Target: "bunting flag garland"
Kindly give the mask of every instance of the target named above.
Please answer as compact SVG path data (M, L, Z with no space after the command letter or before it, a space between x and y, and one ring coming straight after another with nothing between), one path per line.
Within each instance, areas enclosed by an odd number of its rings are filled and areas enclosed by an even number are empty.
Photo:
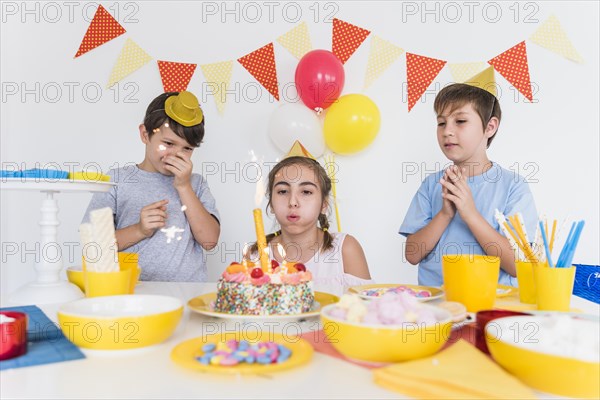
M374 34L371 40L371 45L363 89L365 89L373 83L404 51L403 49L375 35Z
M406 52L407 81L408 101L408 110L409 112L442 69L446 63L446 61L436 59L418 55Z
M333 23L332 52L343 64L347 61L367 37L370 33L370 31L351 24L338 19L334 18Z
M294 56L298 59L300 59L308 52L312 49L312 46L307 23L303 22L297 26L283 35L282 35L277 38L277 42L289 51Z
M578 63L583 63L584 61L570 41L561 26L557 18L553 14L539 27L529 39L533 42L543 47Z
M128 38L125 43L112 70L107 85L107 89L115 83L137 70L152 60L152 57L150 56L131 39Z
M525 40L490 60L487 62L528 99L533 102L532 91L528 66L526 47Z
M82 41L74 58L76 58L101 45L125 33L126 31L112 16L102 5L99 5Z
M273 44L272 42L236 60L264 87L268 90L275 99L279 101L278 83Z
M181 63L177 62L163 61L158 60L158 65L164 91L167 92L178 92L185 91L194 73L197 64Z
M200 65L200 67L206 79L207 84L207 88L211 91L215 101L218 112L222 115L224 111L226 100L226 95L231 79L233 67L233 61L225 61L216 63Z
M472 62L468 63L456 63L448 64L454 82L458 83L462 83L466 81L470 78L478 74L488 67L488 64L485 62Z
M496 97L497 97L497 88L495 78L494 69L490 66L478 74L466 80L464 83L480 88L487 91Z

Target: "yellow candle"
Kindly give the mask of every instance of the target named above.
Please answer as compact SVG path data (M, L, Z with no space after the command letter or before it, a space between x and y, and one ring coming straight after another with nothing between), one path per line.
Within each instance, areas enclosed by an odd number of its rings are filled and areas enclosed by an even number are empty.
M258 251L260 258L261 267L264 272L269 272L269 264L268 255L266 252L267 245L263 222L262 214L261 210L257 208L253 210L258 249Z

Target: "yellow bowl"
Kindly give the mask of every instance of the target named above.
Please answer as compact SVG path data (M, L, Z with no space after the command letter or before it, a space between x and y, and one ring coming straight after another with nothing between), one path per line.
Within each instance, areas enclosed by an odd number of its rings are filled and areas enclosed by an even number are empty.
M450 312L444 309L424 304L420 304L422 307L431 309L439 322L425 326L416 326L412 324L392 325L381 325L354 323L332 317L330 313L337 304L331 304L323 308L321 312L321 320L323 324L323 329L333 347L349 359L379 363L397 362L425 357L438 351L447 341L451 333L452 321Z
M84 274L81 266L73 266L67 268L66 272L68 281L76 285L81 291L85 293Z
M561 315L538 315L534 316L515 316L495 320L487 324L485 332L487 345L494 360L509 372L531 387L541 391L570 397L593 398L600 398L600 363L598 357L600 330L600 322ZM562 333L562 337L556 337Z
M122 295L87 298L67 303L60 307L58 311L58 318L59 324L65 336L77 346L89 349L102 350L118 350L139 348L160 343L170 337L180 321L183 311L183 304L179 299L167 296L151 295Z

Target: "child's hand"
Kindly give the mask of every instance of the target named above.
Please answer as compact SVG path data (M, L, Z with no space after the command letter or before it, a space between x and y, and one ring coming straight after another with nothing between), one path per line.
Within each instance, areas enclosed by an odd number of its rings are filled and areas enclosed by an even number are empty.
M448 189L444 185L444 181L449 181L448 172L449 167L445 172L440 182L442 185L442 197L443 201L442 208L440 212L450 218L453 218L456 212L456 208L452 202L445 196L449 193Z
M157 229L165 227L167 217L166 206L169 200L162 200L143 207L140 213L140 218L139 227L140 231L145 238L151 237Z
M175 188L182 188L190 184L190 178L192 173L193 165L189 156L183 152L179 152L174 155L165 156L164 161L166 164L165 168L175 176L173 184Z
M453 203L454 206L461 216L464 221L475 212L477 212L472 194L467 182L466 170L464 168L461 170L456 166L452 166L446 170L448 179L440 181L442 185L447 191L446 193L442 193L443 198L448 200Z

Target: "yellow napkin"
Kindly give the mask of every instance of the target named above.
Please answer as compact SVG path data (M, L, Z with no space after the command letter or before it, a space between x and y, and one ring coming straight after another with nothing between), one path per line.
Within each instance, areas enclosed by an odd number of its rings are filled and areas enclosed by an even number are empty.
M463 340L459 340L453 345L439 353L426 358L392 365L374 370L374 379L377 384L387 388L418 399L442 398L453 399L519 399L536 398L535 393L517 379L509 374L473 346Z

